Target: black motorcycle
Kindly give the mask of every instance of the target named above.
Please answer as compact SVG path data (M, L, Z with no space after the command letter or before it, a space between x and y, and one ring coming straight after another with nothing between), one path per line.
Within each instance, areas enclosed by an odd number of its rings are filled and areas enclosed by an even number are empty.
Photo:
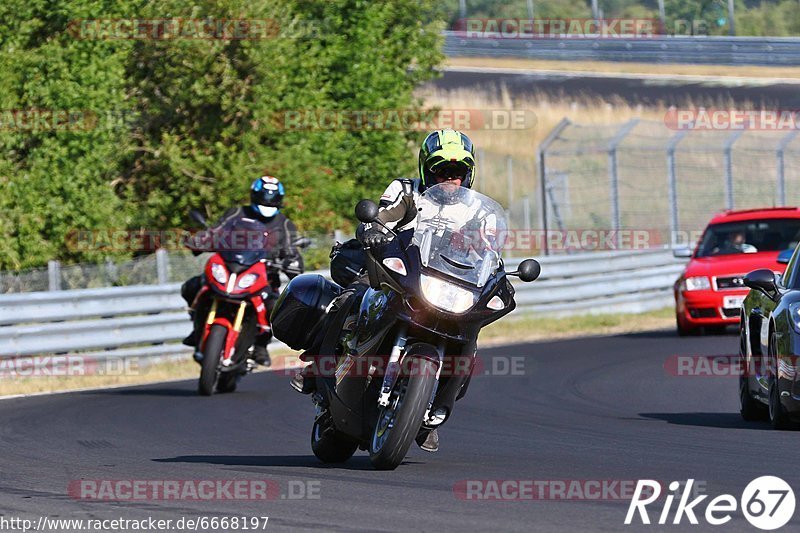
M445 183L427 189L417 202L416 228L398 232L386 246L366 251L369 286L357 284L344 288L318 275L301 275L290 282L276 304L271 320L274 334L292 348L305 351L304 359L313 360L316 392L311 396L317 408L311 439L313 453L323 462L344 462L359 448L369 451L371 464L378 469L393 470L401 463L414 439L444 424L452 414L455 401L465 394L475 361L477 336L483 327L510 313L515 308L514 289L506 276L517 276L524 282L534 281L540 273L540 264L531 258L522 262L516 272L505 273L500 255L507 226L503 208L495 201L475 191ZM355 208L359 221L377 223L378 206L365 199Z

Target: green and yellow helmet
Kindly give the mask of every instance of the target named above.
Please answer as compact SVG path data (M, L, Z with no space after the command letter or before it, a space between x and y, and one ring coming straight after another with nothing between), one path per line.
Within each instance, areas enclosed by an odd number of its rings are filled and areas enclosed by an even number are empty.
M434 175L444 167L457 166L463 170L465 177L462 181L462 187L471 188L475 177L475 154L472 141L464 134L459 131L448 129L431 132L424 140L419 152L419 172L423 189L434 184Z

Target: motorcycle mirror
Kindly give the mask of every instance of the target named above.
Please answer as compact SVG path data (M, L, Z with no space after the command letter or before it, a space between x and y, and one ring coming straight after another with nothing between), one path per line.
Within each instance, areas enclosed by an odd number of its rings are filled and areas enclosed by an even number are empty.
M541 266L539 262L533 259L526 259L520 263L517 270L508 274L518 276L521 281L526 282L531 282L537 279L541 272Z
M299 248L304 248L308 247L311 243L311 239L310 239L306 237L296 239L292 244L296 247Z
M355 213L358 220L363 223L370 223L375 221L378 215L379 209L377 204L371 200L367 199L359 201L355 208Z
M197 223L207 228L207 222L205 216L199 211L195 209L191 209L189 213L190 218Z

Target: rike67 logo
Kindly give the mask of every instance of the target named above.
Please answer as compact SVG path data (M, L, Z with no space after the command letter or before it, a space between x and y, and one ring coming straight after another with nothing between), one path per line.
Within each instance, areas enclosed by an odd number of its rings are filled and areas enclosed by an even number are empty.
M705 503L705 511L701 512L701 505L708 496L700 495L690 500L694 480L689 478L685 484L677 481L671 482L668 487L669 491L664 499L663 507L654 519L659 525L672 524L681 524L684 519L694 525L699 524L698 516L704 518L706 523L716 526L728 523L739 508L750 525L762 530L775 530L785 525L792 519L795 508L795 495L790 485L780 478L773 476L762 476L751 481L744 490L739 501L731 494L722 494ZM660 482L653 480L638 480L624 523L628 525L639 521L643 524L651 524L651 518L647 507L662 497L662 488ZM678 502L673 511L673 504L676 499ZM678 493L682 486L682 492Z

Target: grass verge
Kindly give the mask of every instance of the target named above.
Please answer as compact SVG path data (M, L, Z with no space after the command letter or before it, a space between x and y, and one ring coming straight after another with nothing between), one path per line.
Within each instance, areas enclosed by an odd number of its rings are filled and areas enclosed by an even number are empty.
M130 358L125 367L117 372L92 372L92 375L81 375L78 371L73 375L60 376L0 377L0 397L25 394L35 394L75 390L138 385L175 380L198 378L200 368L187 352L186 358L150 363L147 358L138 359ZM287 349L272 352L273 369L280 370L297 362L296 353ZM263 367L258 367L255 372L266 371Z
M620 334L674 328L675 315L672 306L659 310L637 314L599 314L554 318L538 315L524 315L499 321L490 325L481 332L479 345L484 347L530 341L551 340L587 336Z
M481 333L479 346L485 347L529 341L550 340L584 336L616 334L669 328L674 325L674 312L670 307L662 310L638 314L622 314L590 315L556 318L528 315L502 320L489 326ZM0 379L0 397L5 396L136 385L184 379L195 379L199 374L199 366L187 355L186 359L170 361L140 366L136 365L120 375L88 375L6 378ZM280 370L297 364L297 353L289 350L284 350L273 353L273 370ZM256 372L265 371L257 368Z

